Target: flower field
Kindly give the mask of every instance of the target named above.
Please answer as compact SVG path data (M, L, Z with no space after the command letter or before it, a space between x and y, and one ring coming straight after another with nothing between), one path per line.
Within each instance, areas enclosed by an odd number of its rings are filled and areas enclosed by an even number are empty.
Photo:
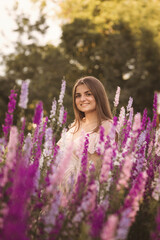
M127 107L122 107L119 116L115 115L119 100L120 89L118 87L115 98L113 111L114 115L112 128L109 135L105 138L103 126L100 130L99 143L97 150L100 164L98 171L93 164L88 164L87 150L88 146L88 135L86 134L83 144L83 150L80 155L81 167L76 184L71 179L68 193L62 193L60 186L72 152L72 147L69 143L63 152L56 144L61 135L65 142L67 110L63 107L63 100L65 92L66 83L63 79L58 100L54 99L49 117L43 115L43 103L39 102L36 106L30 130L27 129L28 124L25 119L25 111L27 107L29 82L24 81L19 95L15 90L11 90L8 106L0 140L0 239L5 240L107 240L160 240L160 128L156 127L157 110L157 98L156 93L153 100L153 115L152 119L147 116L147 110L144 109L143 115L134 112L132 105L133 99L130 97ZM19 110L21 116L17 125L13 125L15 108ZM114 139L118 132L118 141Z

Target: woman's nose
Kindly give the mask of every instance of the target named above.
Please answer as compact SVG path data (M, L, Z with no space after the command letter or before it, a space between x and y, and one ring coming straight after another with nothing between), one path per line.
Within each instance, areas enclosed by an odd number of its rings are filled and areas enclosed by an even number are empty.
M85 95L81 95L81 96L80 100L83 101L85 100Z

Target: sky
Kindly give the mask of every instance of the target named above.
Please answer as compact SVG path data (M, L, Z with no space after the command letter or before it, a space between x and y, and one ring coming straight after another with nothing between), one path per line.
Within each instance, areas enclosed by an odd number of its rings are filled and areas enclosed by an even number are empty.
M17 34L13 31L16 27L16 25L14 19L13 7L16 1L14 0L0 0L0 52L6 54L13 52L14 52L14 42L15 42L17 38ZM43 39L40 39L40 44L45 45L48 41L56 46L58 45L60 41L61 31L60 24L61 24L60 20L56 18L55 13L56 10L58 10L58 7L55 0L54 2L48 1L47 9L46 10L49 17L47 21L48 25L49 25L49 29L46 35L45 35ZM18 11L18 12L22 13L23 12L30 15L30 21L34 21L38 15L38 6L33 4L30 0L17 0L18 4L19 4Z

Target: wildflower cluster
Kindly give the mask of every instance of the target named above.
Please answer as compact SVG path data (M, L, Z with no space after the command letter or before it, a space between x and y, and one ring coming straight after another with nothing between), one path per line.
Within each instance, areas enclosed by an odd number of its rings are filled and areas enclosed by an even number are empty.
M91 240L118 240L137 239L150 240L159 239L160 219L160 209L159 205L160 195L160 131L156 124L157 95L154 96L153 111L153 119L149 118L145 109L143 115L139 113L134 114L132 105L133 99L129 99L127 108L122 107L119 116L115 116L110 133L106 137L103 127L100 127L97 153L99 164L89 163L88 149L89 143L89 135L83 136L79 152L80 169L75 179L72 175L66 183L64 177L74 153L72 142L67 142L65 135L65 126L67 113L63 105L66 83L63 79L59 100L54 99L49 117L43 117L43 103L39 102L36 106L33 121L34 128L26 134L25 127L25 118L20 129L13 125L13 114L16 107L17 93L12 90L9 98L8 109L3 127L3 135L0 141L0 239L7 240L39 240L71 240L78 240L82 239ZM28 100L28 82L24 82L22 86L20 101L17 107L26 108ZM114 103L114 113L119 101L120 89L118 87ZM61 149L55 142L61 137L65 144L65 149ZM63 184L67 186L67 191L64 191Z

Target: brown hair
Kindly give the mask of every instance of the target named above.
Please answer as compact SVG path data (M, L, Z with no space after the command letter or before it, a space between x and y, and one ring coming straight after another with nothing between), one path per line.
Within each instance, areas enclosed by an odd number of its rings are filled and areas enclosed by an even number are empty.
M78 131L80 127L80 122L85 116L84 112L82 112L78 110L75 102L75 97L77 85L78 86L82 84L85 84L89 89L93 95L95 99L96 103L96 108L98 119L98 125L95 129L94 131L98 131L99 128L103 120L110 120L112 119L112 115L110 106L108 98L104 87L102 83L96 78L92 76L87 76L77 80L73 88L72 96L73 98L73 106L75 118L74 124L71 126L77 126L76 131Z

